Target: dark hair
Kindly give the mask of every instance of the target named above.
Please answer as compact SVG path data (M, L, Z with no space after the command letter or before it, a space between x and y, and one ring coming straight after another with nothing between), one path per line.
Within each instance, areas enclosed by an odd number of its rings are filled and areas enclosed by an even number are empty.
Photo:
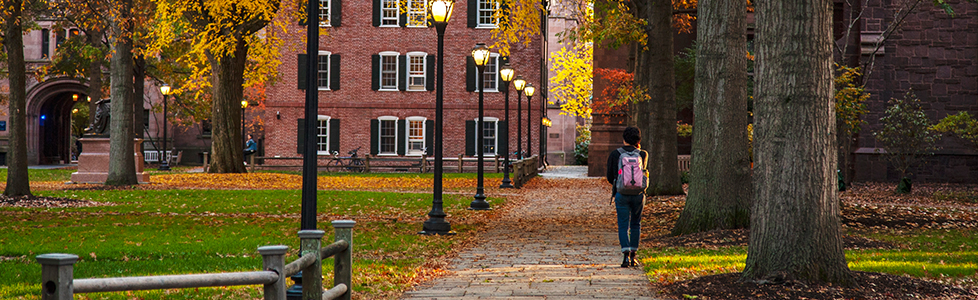
M641 132L639 128L630 126L623 131L623 138L626 143L634 146L638 145L641 140Z

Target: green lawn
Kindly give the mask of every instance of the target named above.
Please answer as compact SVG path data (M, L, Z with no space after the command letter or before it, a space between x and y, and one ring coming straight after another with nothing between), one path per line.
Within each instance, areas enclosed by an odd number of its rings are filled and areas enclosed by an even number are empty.
M300 192L295 190L103 190L99 191L36 191L36 195L64 197L110 203L114 206L79 208L0 208L0 287L0 299L40 299L40 267L33 258L39 254L56 252L77 254L81 259L75 265L75 278L174 274L258 270L262 262L255 249L262 245L284 244L291 248L287 261L297 258ZM319 227L327 232L326 243L333 241L329 219L353 219L359 221L354 230L354 292L369 298L382 298L409 286L411 278L418 276L425 259L446 254L480 224L471 222L463 223L456 220L482 213L465 210L471 200L468 195L445 195L445 209L459 237L417 236L431 206L431 194L333 191L319 191L318 196ZM78 299L198 299L259 297L260 286L192 290L152 291L125 293L79 294ZM324 260L324 273L328 278L332 271L331 260ZM506 199L494 198L493 205L501 205Z

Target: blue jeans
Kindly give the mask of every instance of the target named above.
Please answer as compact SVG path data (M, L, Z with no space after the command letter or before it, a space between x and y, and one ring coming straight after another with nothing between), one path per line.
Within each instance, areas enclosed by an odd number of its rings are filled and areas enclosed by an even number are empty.
M617 192L615 195L615 203L617 214L618 235L621 246L622 252L631 251L637 251L639 243L641 227L640 221L644 204L645 194L635 195L623 195Z

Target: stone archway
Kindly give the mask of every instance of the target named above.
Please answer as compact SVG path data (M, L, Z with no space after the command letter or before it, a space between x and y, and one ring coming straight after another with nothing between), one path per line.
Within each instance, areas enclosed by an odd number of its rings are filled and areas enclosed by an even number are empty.
M88 86L75 79L65 78L53 78L30 87L27 94L27 139L28 165L69 163L71 156L71 111L76 101L87 101ZM77 94L77 100L72 96Z

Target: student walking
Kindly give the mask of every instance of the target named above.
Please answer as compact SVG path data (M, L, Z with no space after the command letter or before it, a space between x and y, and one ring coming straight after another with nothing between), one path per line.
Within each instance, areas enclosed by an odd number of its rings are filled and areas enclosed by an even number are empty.
M624 146L617 149L609 154L607 165L607 180L611 184L617 215L618 234L623 256L621 267L637 266L635 259L638 248L641 228L641 216L644 204L645 194L648 184L648 174L646 167L648 153L640 149L641 135L640 130L635 127L627 127L623 133L623 140Z

